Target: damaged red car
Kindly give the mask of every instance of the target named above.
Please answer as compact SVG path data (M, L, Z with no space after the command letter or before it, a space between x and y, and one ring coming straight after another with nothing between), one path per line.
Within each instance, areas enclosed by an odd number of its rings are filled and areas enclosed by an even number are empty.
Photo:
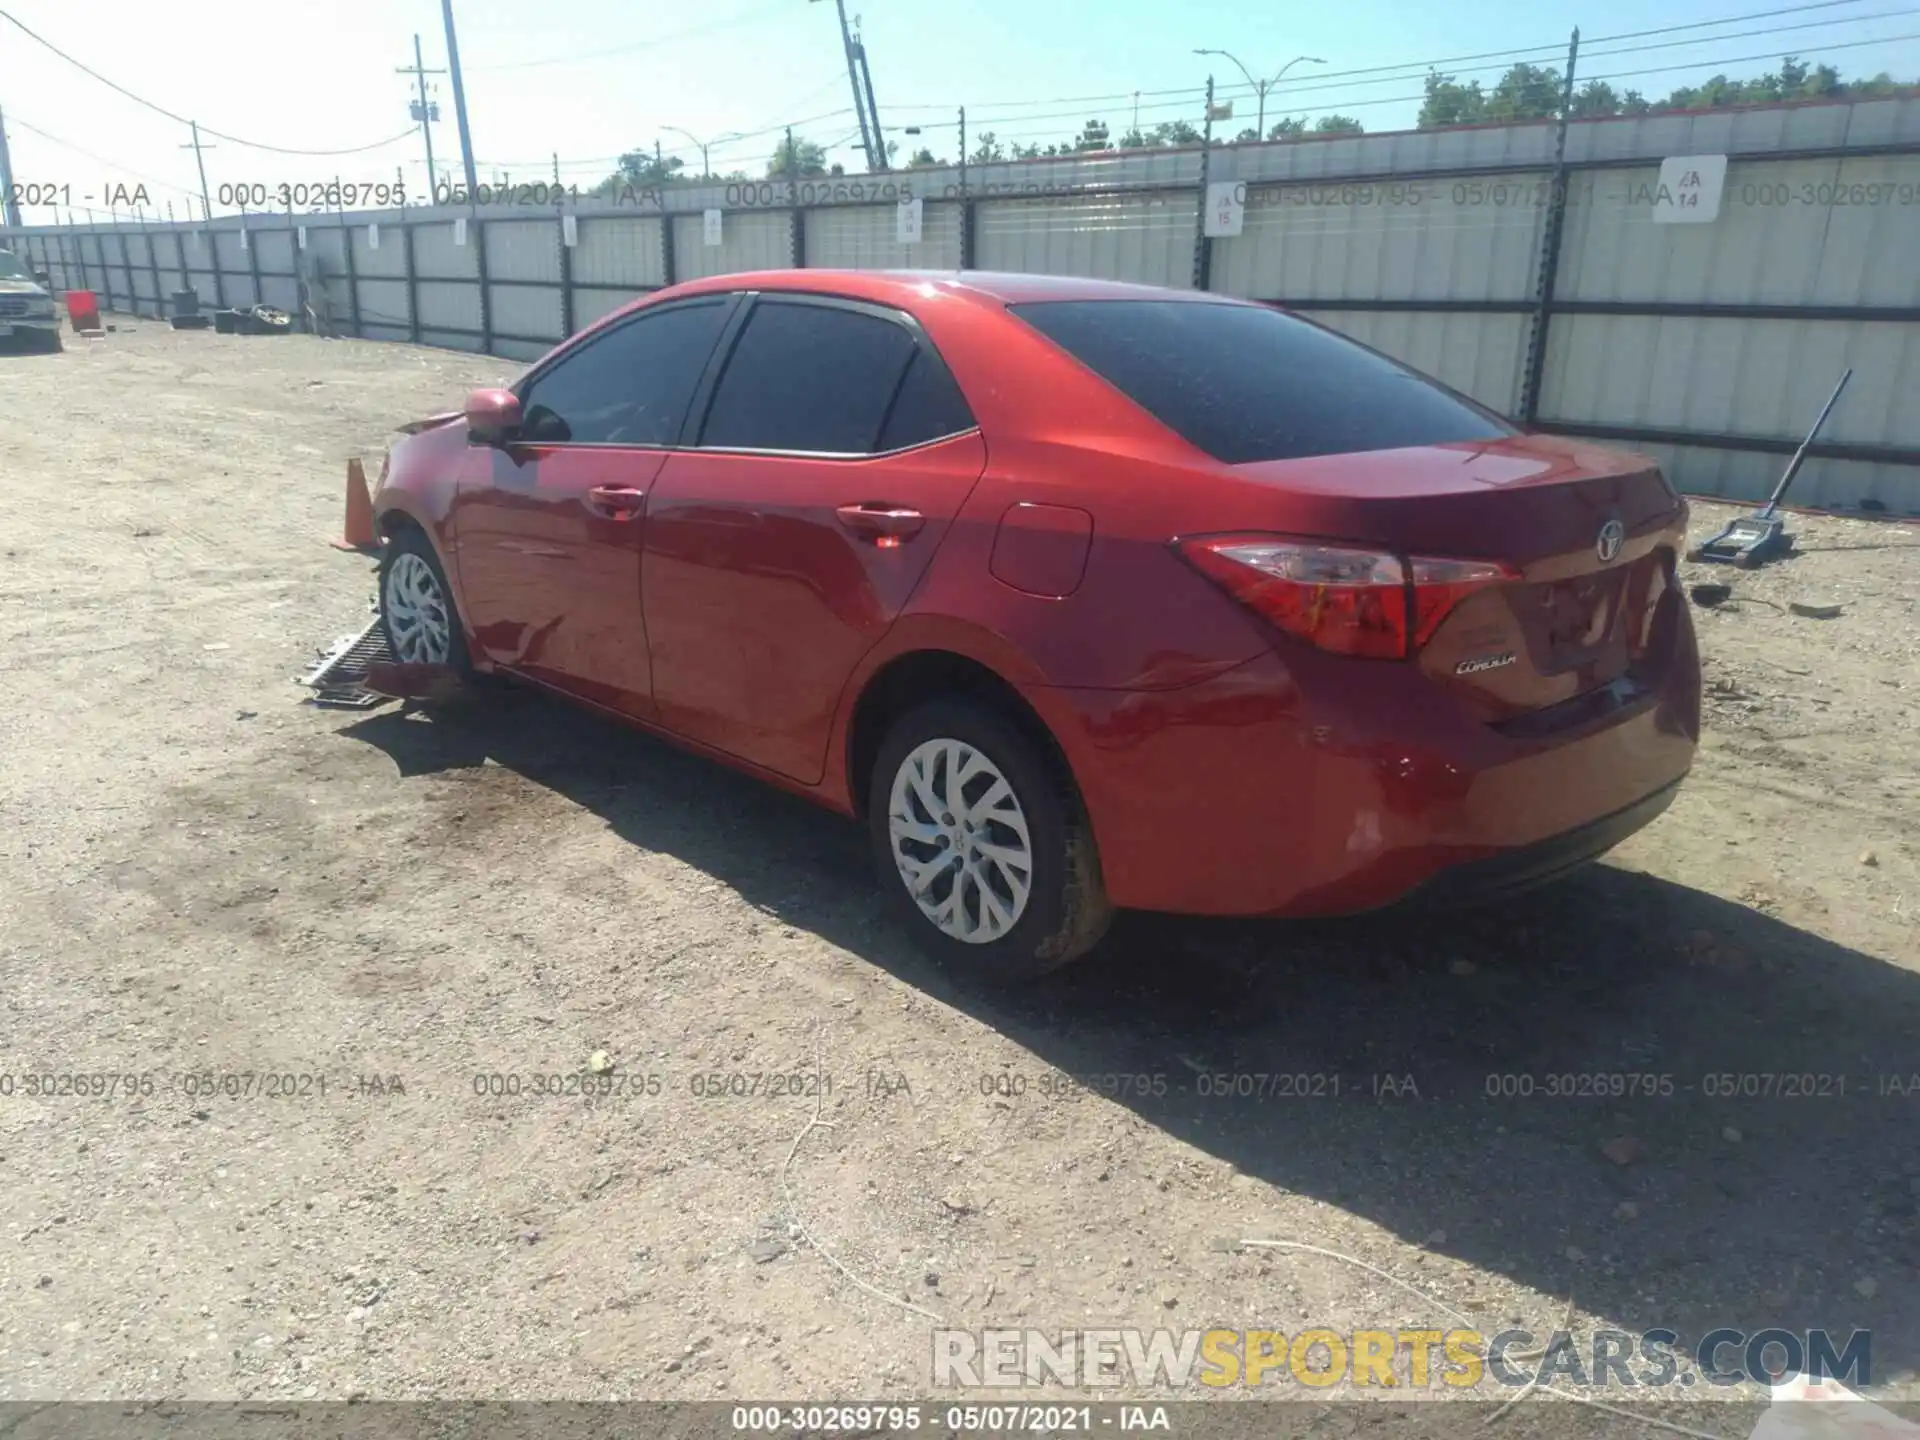
M864 820L882 877L909 926L946 959L1013 977L1047 970L1093 947L1117 906L1214 916L1326 916L1423 901L1485 900L1549 879L1599 855L1661 813L1690 767L1700 724L1700 672L1692 624L1674 577L1688 510L1650 459L1531 434L1380 354L1272 306L1058 276L802 271L717 276L654 293L565 342L508 389L487 390L396 444L374 501L382 537L380 611L397 657L523 678Z

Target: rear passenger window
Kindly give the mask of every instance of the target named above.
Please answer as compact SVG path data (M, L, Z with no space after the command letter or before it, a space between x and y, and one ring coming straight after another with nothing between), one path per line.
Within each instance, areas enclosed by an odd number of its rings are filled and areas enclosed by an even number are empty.
M969 430L976 424L961 394L944 366L923 346L918 349L902 381L882 431L878 447L882 452L902 449Z
M702 447L867 455L878 448L881 430L917 346L914 335L903 325L854 310L831 306L762 299L755 305L716 390L700 440Z
M1203 452L1231 464L1503 438L1519 432L1413 370L1318 326L1269 308L1202 301L1125 301L1040 302L1015 305L1011 310Z

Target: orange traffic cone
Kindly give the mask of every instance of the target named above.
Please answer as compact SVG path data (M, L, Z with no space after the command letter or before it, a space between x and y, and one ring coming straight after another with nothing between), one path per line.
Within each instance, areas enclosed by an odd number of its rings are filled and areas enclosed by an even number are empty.
M364 551L377 548L378 543L374 528L372 503L361 461L357 457L347 461L347 471L343 539L331 543L337 550Z

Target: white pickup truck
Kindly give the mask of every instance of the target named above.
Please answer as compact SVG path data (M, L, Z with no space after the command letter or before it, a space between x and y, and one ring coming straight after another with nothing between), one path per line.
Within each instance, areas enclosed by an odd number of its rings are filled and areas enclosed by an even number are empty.
M52 295L38 283L29 268L13 253L0 249L0 343L16 339L36 349L55 351L62 349L59 318Z

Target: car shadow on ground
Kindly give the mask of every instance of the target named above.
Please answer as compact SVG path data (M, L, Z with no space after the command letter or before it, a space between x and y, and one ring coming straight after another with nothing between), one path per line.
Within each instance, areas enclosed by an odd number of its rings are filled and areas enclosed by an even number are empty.
M1491 909L1437 916L1293 924L1125 915L1088 959L1029 989L999 993L928 963L881 905L860 827L725 769L532 692L490 690L477 701L421 718L390 710L347 727L411 775L495 762L590 809L629 842L697 867L788 924L808 930L968 1013L1034 1053L1034 1067L1082 1077L1166 1132L1254 1177L1331 1204L1418 1244L1579 1304L1629 1330L1668 1326L1694 1338L1713 1328L1871 1330L1874 1381L1910 1372L1920 1358L1920 975L1712 895L1605 864Z

